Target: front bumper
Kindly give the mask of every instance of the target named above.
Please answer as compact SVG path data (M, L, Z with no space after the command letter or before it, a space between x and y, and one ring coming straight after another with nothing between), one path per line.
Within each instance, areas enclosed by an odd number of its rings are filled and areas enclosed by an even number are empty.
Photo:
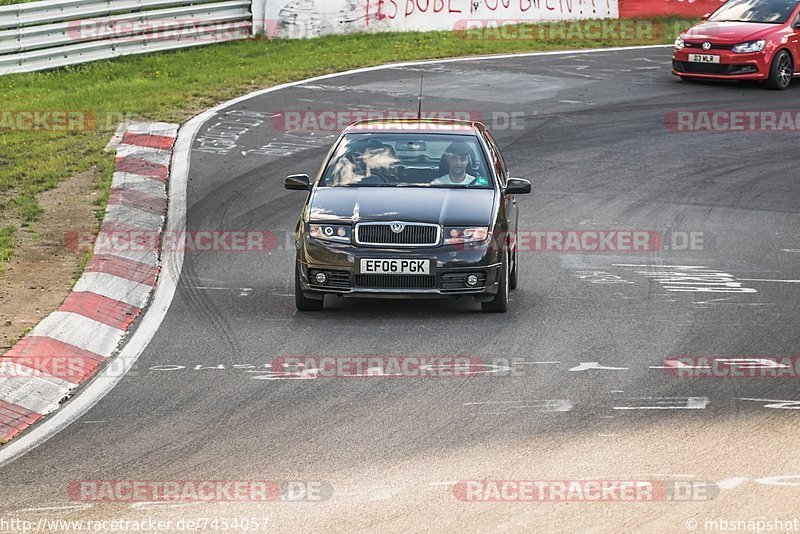
M771 65L771 55L766 52L740 54L724 49L714 49L707 51L695 48L685 48L681 51L674 50L673 59L672 73L677 76L689 78L724 80L764 80L768 78ZM720 63L705 63L689 62L689 54L720 55Z
M486 244L478 246L447 246L397 249L378 247L365 247L324 241L304 236L298 244L298 263L301 290L309 297L325 293L345 296L391 298L444 298L470 296L480 300L491 300L498 292L503 253ZM361 258L380 259L429 259L431 271L430 275L385 275L363 274L359 272ZM470 274L476 274L480 282L471 288L466 283L466 277ZM324 272L329 280L324 284L317 283L313 276L319 271Z

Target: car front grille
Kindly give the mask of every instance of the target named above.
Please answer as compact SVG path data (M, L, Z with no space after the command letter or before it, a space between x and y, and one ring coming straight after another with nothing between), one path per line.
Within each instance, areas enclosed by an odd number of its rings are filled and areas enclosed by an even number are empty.
M396 275L374 274L361 274L355 276L355 287L375 289L434 289L436 282L435 276L429 275Z
M719 44L711 43L711 50L731 50L734 45L724 44ZM705 41L700 41L698 42L685 42L685 48L700 49L702 50L702 46Z
M401 231L394 232L392 223L364 223L356 225L356 243L362 245L389 245L412 246L437 246L439 239L439 227L435 225L427 225L411 223L400 223L404 225Z
M723 64L688 62L676 61L672 63L676 71L689 74L704 74L727 75L745 74L757 72L757 69L752 65Z

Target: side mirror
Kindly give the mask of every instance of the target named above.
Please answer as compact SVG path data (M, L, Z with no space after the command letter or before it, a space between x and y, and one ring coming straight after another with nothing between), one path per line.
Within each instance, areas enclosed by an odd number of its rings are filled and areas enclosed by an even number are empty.
M290 190L302 190L307 191L311 190L310 180L308 175L302 174L298 174L294 175L291 175L286 178L284 182L285 189Z
M702 15L702 19L703 21L707 21L710 18L711 14L712 13L706 13Z
M505 190L505 194L527 194L531 192L531 185L530 181L524 179L516 178L509 178L506 185Z
M794 23L793 28L799 30L800 30L800 21L798 21Z

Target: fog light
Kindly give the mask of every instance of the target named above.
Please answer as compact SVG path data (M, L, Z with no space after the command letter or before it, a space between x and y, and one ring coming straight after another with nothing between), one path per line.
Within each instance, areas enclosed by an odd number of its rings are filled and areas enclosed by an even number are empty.
M466 277L466 285L472 287L476 286L479 282L479 280L478 276L474 274L471 274Z
M325 273L323 272L317 272L315 276L315 280L318 284L325 285L327 281L327 277Z

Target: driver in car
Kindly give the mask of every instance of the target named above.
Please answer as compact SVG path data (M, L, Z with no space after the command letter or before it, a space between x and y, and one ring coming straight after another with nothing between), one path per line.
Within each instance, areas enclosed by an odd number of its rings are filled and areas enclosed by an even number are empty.
M467 173L467 169L472 167L471 152L467 144L461 141L457 141L448 146L444 153L445 159L448 165L448 173L433 180L430 185L471 185L475 182L477 178Z

